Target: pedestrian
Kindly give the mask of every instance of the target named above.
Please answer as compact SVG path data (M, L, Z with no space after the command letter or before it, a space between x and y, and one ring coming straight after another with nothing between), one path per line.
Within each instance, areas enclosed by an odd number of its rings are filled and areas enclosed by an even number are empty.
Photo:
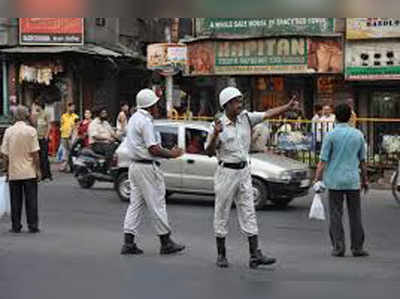
M254 204L253 193L249 163L249 154L251 139L251 127L267 119L281 114L289 110L298 103L293 99L286 105L263 112L250 113L242 110L242 103L243 95L237 88L228 87L221 91L219 98L220 105L224 110L224 114L211 125L206 145L206 151L209 156L217 155L219 166L214 177L215 195L216 193L215 203L214 226L218 255L216 263L218 267L229 267L228 261L226 257L225 240L228 230L228 223L232 202L235 201L241 230L248 237L250 253L249 267L255 268L261 265L275 264L276 259L264 256L258 246L258 228Z
M135 237L138 233L138 228L142 221L145 207L146 205L151 216L161 243L160 254L172 254L184 250L186 246L175 243L170 236L172 230L168 220L165 196L166 194L164 176L160 168L159 158L172 159L177 158L183 155L183 150L176 147L170 150L161 147L161 135L154 130L153 119L159 117L160 113L159 108L159 98L151 89L143 89L136 96L137 109L134 115L129 120L127 132L127 145L131 153L133 161L129 169L129 176L131 187L130 204L127 210L124 223L124 243L121 250L121 255L132 254L141 254L144 252L135 244Z
M12 97L11 95L9 99L10 103L10 109L9 107L10 116L10 121L13 125L14 123L14 117L18 106L17 102L17 98L14 94Z
M335 120L335 115L332 111L332 106L330 105L324 105L322 111L322 115L320 118L320 124L321 126L317 129L319 130L318 134L321 138L321 142L322 142L324 137L330 132L334 129L336 118Z
M129 117L129 106L127 102L122 102L121 105L121 109L117 117L116 123L117 133L117 134L122 135L126 133L126 128L128 123Z
M70 153L71 145L71 137L75 122L79 117L78 116L75 112L75 105L71 102L67 104L67 109L65 113L61 116L61 142L65 152L64 153L64 162L61 171L66 172L68 172L68 167L69 163L68 162Z
M108 171L111 166L113 155L118 145L116 142L118 139L118 137L114 130L111 126L109 122L107 121L108 117L108 113L105 107L101 106L96 108L96 113L97 117L90 123L88 131L89 135L89 143L95 153L105 156L106 160L105 166Z
M351 115L351 109L349 105L345 104L340 104L335 108L335 112L337 123L336 128L324 138L319 164L316 171L315 182L322 180L329 191L330 236L333 249L332 256L339 257L343 257L346 251L344 230L342 222L343 206L344 199L346 199L351 235L351 249L353 256L358 257L369 256L368 252L363 249L364 239L364 233L361 216L361 210L360 189L367 191L368 187L366 164L366 155L364 138L362 132L348 125ZM361 181L359 170L361 167Z
M87 147L89 144L89 136L88 131L90 124L92 121L92 114L91 110L87 109L86 108L84 115L84 120L81 121L78 129L78 133L79 137L82 141L83 147Z
M321 121L322 113L322 105L318 104L317 104L315 105L314 106L314 115L311 121L312 123L313 145L314 143L315 148L315 152L319 153L321 149L322 143L322 125Z
M49 114L45 110L45 104L42 102L38 102L36 106L36 113L35 122L38 136L39 140L40 152L40 164L41 168L42 180L47 180L45 179L53 180L48 155L48 149L50 126L50 118Z
M352 98L348 98L346 101L346 103L350 106L352 113L351 112L351 117L349 123L352 127L356 127L357 121L357 115L355 111L354 110L354 100Z
M25 208L28 228L30 233L36 233L40 232L39 228L38 211L38 181L41 179L38 136L36 129L26 124L29 117L29 112L26 107L20 106L15 110L15 124L6 130L4 136L1 149L3 155L6 159L6 174L9 181L10 188L11 216L12 227L10 232L15 233L20 233L22 229L21 219L23 203L25 203Z

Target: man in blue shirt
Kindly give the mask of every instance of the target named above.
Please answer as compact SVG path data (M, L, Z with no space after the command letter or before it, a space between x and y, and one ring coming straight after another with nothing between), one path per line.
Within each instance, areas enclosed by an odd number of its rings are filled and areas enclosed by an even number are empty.
M364 257L370 255L363 249L364 237L364 232L361 219L360 189L368 190L368 184L365 160L366 158L364 137L360 131L351 127L348 123L351 117L352 111L350 107L346 104L340 104L335 109L337 123L335 129L330 133L324 139L319 163L317 169L315 181L320 181L322 178L329 192L330 235L333 247L332 256L341 257L345 256L345 239L342 221L344 199L346 199L349 217L351 236L351 248L353 256L358 257ZM359 171L361 167L361 180Z

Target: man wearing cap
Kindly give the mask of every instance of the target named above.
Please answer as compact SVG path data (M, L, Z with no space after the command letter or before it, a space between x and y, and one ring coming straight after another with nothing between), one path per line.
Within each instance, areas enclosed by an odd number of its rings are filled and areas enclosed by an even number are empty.
M256 268L260 265L267 265L275 263L275 259L264 256L258 246L258 229L255 211L250 170L248 164L251 139L251 128L264 120L281 114L296 106L297 102L293 99L286 105L263 112L252 112L242 111L242 103L243 95L237 88L228 87L221 91L219 98L220 105L224 110L224 114L211 125L206 146L206 151L210 156L217 155L219 165L214 178L216 195L215 202L214 227L218 254L216 265L224 268L229 266L226 256L225 238L228 233L228 223L232 202L235 201L240 225L243 233L248 237L250 253L250 259L249 264L250 268Z
M182 251L186 246L175 243L170 237L171 230L166 209L164 176L160 168L159 158L173 159L182 156L183 150L175 147L171 150L162 148L160 134L155 132L153 123L153 119L159 116L159 108L157 104L159 99L153 91L149 89L143 89L136 96L137 109L130 119L127 128L127 146L129 149L133 160L129 170L129 177L131 184L130 204L127 210L124 225L124 243L121 250L121 255L134 254L141 254L144 252L135 244L135 237L138 232L138 228L142 221L145 207L146 205L160 239L161 245L160 254L171 254Z

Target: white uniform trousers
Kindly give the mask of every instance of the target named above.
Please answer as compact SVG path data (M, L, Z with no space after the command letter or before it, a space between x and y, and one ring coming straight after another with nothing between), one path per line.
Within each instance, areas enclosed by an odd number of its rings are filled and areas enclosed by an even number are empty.
M242 231L247 237L258 235L258 228L254 204L254 199L252 187L251 176L249 166L239 170L226 168L219 166L216 172L214 180L215 191L216 195L215 202L214 227L215 235L217 237L224 238L228 233L228 225L232 203L235 200L239 223Z
M154 164L147 164L133 163L129 169L129 176L131 187L130 204L127 210L124 225L124 233L127 233L137 235L139 227L143 219L146 205L156 229L157 235L163 235L171 232L166 207L165 192L165 183L163 174L159 167Z

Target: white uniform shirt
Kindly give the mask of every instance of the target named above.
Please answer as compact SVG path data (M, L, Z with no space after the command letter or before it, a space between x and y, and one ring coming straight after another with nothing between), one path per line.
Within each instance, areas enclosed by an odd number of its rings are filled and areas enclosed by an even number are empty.
M157 160L156 157L152 156L148 150L152 146L160 144L161 142L160 134L155 131L153 123L153 118L150 113L142 109L138 109L132 116L128 122L127 131L127 147L130 153L130 157L134 160Z
M327 116L324 115L319 118L319 122L317 124L317 141L320 143L325 136L325 135L333 130L335 126L336 117L335 114L329 114L331 115Z
M248 120L250 120L252 127L263 121L265 116L265 112L256 112L250 113L244 110L237 118L236 124L234 123L224 114L220 119L222 123L223 131L219 135L217 142L216 155L218 160L227 163L237 163L249 160L249 153L251 142L251 127ZM215 122L210 126L206 147L210 142L214 132Z

